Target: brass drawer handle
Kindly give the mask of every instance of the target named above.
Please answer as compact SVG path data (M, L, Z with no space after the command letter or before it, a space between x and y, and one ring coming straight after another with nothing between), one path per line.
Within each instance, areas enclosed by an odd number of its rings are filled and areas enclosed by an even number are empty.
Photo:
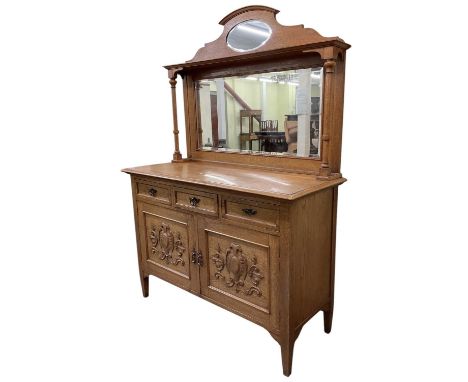
M151 189L148 189L148 194L153 197L155 197L157 193L157 190L153 188L149 188Z
M200 200L199 198L195 197L189 197L189 199L190 205L195 207L199 204Z
M241 210L247 215L250 216L256 215L255 214L258 212L254 209L249 208L245 208Z

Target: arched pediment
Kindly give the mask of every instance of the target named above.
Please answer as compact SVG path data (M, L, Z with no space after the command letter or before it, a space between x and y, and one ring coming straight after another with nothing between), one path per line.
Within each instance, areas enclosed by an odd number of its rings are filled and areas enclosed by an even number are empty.
M304 25L285 26L280 24L276 19L276 15L279 11L269 7L256 5L240 8L230 13L218 23L224 27L222 34L215 40L206 44L198 50L192 60L186 62L192 63L222 59L239 56L258 55L273 51L280 51L297 50L298 48L311 49L315 47L336 46L345 49L351 47L338 37L325 37L321 35L315 30L311 28L305 28ZM229 33L236 25L249 20L256 20L267 24L271 29L271 36L264 44L257 48L244 52L234 50L228 46L227 41Z

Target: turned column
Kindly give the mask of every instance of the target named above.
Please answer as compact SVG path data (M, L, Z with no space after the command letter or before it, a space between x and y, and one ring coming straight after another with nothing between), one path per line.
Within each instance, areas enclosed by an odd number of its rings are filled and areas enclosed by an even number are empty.
M325 79L324 84L324 93L323 108L324 106L323 121L322 146L322 158L319 173L319 177L329 178L331 174L329 163L330 137L330 132L333 125L334 127L334 115L333 111L334 99L334 77L336 62L334 59L328 59L324 64Z
M178 123L177 112L176 89L177 80L176 82L177 70L169 70L168 73L170 86L171 86L172 101L173 117L173 126L174 142L175 150L173 156L173 162L182 161L182 157L179 148L179 134Z

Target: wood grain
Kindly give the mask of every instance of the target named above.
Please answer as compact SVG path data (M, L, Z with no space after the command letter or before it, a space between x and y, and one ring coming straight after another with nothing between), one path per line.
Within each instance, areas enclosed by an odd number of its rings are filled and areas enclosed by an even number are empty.
M192 183L190 188L182 188L179 182L146 176L132 175L133 185L144 185L143 191L151 185L163 185L171 196L172 204L164 205L156 198L134 192L137 215L136 228L138 233L139 265L144 295L147 287L147 275L154 275L202 297L266 328L281 345L284 375L290 375L294 342L304 324L319 311L324 311L324 329L329 333L333 314L333 296L337 186L321 188L293 200L267 197L231 191L218 187L208 187ZM155 234L161 243L164 232L173 237L158 247L155 243ZM198 207L191 206L188 200L192 195L201 199ZM191 255L193 251L203 260L197 264L192 261ZM169 257L160 248L170 248L173 254ZM183 251L177 250L176 241L178 239ZM237 253L233 264L232 253ZM249 210L249 214L244 214L243 209ZM172 168L181 164L169 164ZM208 218L207 212L215 214Z
M223 198L222 203L222 217L225 219L238 221L244 224L250 224L262 226L275 231L279 230L279 210L277 206L268 205L264 203L255 202L250 200L234 198L228 196Z
M303 324L329 303L330 289L330 280L332 217L333 189L328 189L320 192L308 195L294 202L289 211L289 218L291 222L291 236L289 253L291 254L291 291L293 311L293 324L295 332L299 331Z
M126 173L168 180L175 180L200 185L217 187L228 190L234 190L286 200L293 200L307 194L344 183L347 179L339 178L331 181L318 179L311 175L281 172L255 168L217 163L209 163L201 161L185 161L181 163L171 163L150 165L124 169Z
M192 249L196 248L195 225L193 216L160 206L147 203L137 202L139 232L138 233L139 245L141 252L141 259L140 268L144 274L151 274L161 278L184 289L196 291L199 291L198 278L198 269L190 262L190 254ZM154 227L158 229L161 227L162 223L166 224L170 229L174 235L179 234L181 235L180 239L185 250L182 259L185 263L175 265L167 262L163 259L159 258L159 255L153 252L154 243L151 237L151 232Z
M208 43L197 52L194 58L186 63L166 66L169 69L177 68L187 66L195 66L201 62L209 61L224 60L228 58L237 58L241 57L250 58L261 55L271 55L272 51L276 53L298 47L302 49L310 49L327 45L335 45L347 50L350 46L338 37L323 37L318 32L311 28L306 28L302 25L288 26L284 26L278 23L276 19L276 15L279 11L268 7L250 6L234 12L221 20L221 24L224 28L222 33L215 41ZM271 27L274 38L270 38L266 44L252 52L237 52L229 48L226 43L227 35L234 26L241 22L249 19L253 19L265 22Z
M196 211L197 213L201 213L218 216L218 198L216 194L211 193L203 192L198 189L193 189L174 187L174 202L175 206L192 211Z
M185 117L187 133L187 158L200 160L253 165L281 169L287 171L308 173L317 175L323 179L335 179L340 177L342 126L346 51L351 46L338 37L323 37L315 30L302 25L284 26L278 23L276 19L277 9L261 6L249 6L238 9L224 18L221 23L224 27L222 34L214 41L200 49L192 60L178 64L164 66L168 71L172 86L176 85L176 76L180 75L184 82ZM201 126L199 118L199 100L197 94L197 81L201 79L218 78L233 76L242 76L265 72L310 68L326 67L323 91L324 113L322 134L320 136L321 158L298 157L293 155L280 157L266 153L251 155L213 150L209 151L199 149ZM265 45L251 52L238 52L229 48L226 43L227 35L234 26L241 22L254 19L268 23L272 30L272 36ZM177 121L175 117L174 122L174 136L176 148L174 155L176 161L180 161L181 155L178 151L178 136ZM173 104L173 115L176 109ZM173 102L175 94L173 89Z
M134 167L121 170L131 175L139 273L143 296L149 296L148 276L153 275L262 326L277 340L281 348L283 375L291 375L294 344L304 324L318 312L323 311L325 332L331 332L334 304L335 249L338 186L346 181L340 174L346 49L351 46L338 37L323 37L316 31L303 25L283 26L276 21L277 10L263 6L250 6L235 10L221 20L224 29L219 37L199 50L193 59L184 63L167 66L173 104L174 140L173 162ZM289 70L323 66L325 74L323 86L323 123L320 158L305 158L283 155L237 153L198 150L201 130L197 81L201 79L240 76L271 71ZM254 19L265 21L274 33L265 45L252 52L236 52L227 47L226 38L232 27L243 21ZM183 79L183 87L187 150L187 159L181 160L176 102L177 75ZM224 329L223 323L213 323L213 334L207 333L215 342ZM170 316L170 307L162 307L166 314Z

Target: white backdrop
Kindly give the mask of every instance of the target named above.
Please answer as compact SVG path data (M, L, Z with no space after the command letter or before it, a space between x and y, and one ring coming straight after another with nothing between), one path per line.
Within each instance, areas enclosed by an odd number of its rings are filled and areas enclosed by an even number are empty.
M106 1L16 1L0 2L0 161L1 165L0 230L0 381L71 381L202 380L206 381L283 380L279 347L264 329L152 277L149 299L142 299L138 277L129 177L120 168L170 160L173 149L169 83L163 65L189 60L204 43L216 39L223 29L216 23L230 11L249 4L243 1L216 2ZM467 226L466 147L467 141L466 96L467 82L466 20L457 1L431 2L387 1L383 2L270 0L267 4L281 10L277 20L287 25L304 23L326 36L339 35L352 45L347 60L342 173L350 180L340 188L337 247L335 318L332 334L323 334L321 315L310 320L296 343L291 381L362 381L467 380L466 357L468 336L467 279Z

